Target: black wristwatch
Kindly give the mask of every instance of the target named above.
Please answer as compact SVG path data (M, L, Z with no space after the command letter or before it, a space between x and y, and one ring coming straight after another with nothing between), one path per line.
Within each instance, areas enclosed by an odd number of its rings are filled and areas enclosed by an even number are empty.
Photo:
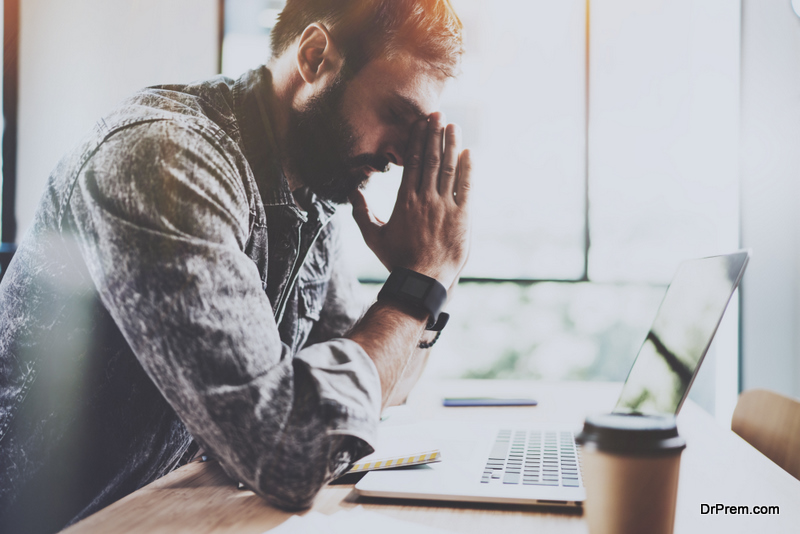
M429 318L426 329L432 331L442 331L449 319L449 314L441 311L447 299L447 292L444 286L435 279L405 268L395 268L390 274L378 295L378 301L389 300L399 302L422 309L429 314Z

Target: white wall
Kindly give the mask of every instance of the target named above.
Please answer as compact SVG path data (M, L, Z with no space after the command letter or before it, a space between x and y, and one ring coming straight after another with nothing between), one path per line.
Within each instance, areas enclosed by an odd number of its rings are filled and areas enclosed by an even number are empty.
M790 0L743 0L742 23L741 145L742 237L744 246L753 248L754 254L742 285L742 311L743 389L762 387L800 397L800 252L798 245L800 200L800 18L793 13Z
M28 227L48 176L61 156L89 130L95 122L123 98L140 88L153 84L186 82L216 74L218 51L218 1L214 0L25 0L21 2L20 39L20 77L17 200L18 242Z

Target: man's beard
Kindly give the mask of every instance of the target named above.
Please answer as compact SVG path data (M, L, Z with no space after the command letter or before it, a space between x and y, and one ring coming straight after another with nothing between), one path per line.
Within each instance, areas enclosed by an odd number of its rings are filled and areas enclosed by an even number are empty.
M297 176L301 182L319 196L339 204L346 204L348 195L364 184L369 179L362 167L369 166L380 172L387 171L389 162L387 158L376 154L353 155L358 138L354 129L342 115L342 103L346 84L340 77L327 89L313 98L303 110L290 110L285 150L291 172Z

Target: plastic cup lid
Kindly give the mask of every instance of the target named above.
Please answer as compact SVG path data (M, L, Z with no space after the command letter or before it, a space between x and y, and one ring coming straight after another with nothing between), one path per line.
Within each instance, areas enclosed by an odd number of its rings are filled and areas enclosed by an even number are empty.
M611 413L607 414L593 415L586 418L583 430L575 439L580 444L594 443L600 451L615 453L649 455L674 454L684 449L686 445L685 438L679 437L674 416L665 416Z

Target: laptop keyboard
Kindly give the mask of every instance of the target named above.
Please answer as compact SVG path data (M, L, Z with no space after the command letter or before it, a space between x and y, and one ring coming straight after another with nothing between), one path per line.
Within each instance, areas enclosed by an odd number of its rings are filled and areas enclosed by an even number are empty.
M481 478L482 484L514 484L546 486L580 487L578 454L572 432L524 431L500 430L491 451Z

